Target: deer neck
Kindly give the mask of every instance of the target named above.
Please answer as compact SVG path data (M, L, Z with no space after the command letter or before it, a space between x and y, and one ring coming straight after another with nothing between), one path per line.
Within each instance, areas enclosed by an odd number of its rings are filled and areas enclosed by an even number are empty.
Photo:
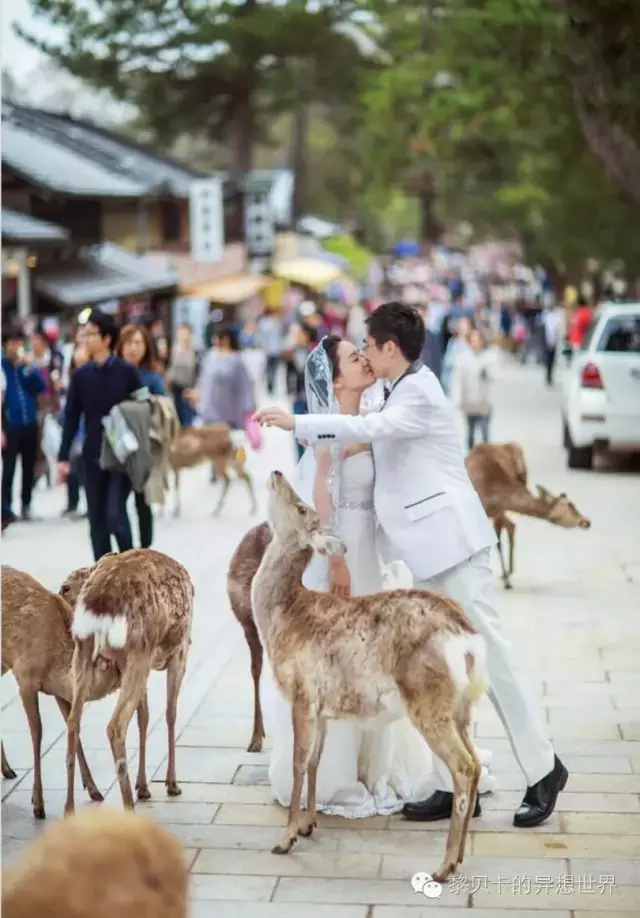
M516 491L510 495L505 503L504 510L509 510L520 514L543 519L548 519L553 505L548 501L536 496L526 489L521 491Z
M254 618L263 645L268 644L269 634L282 616L287 614L302 588L302 577L311 559L313 553L311 548L299 548L296 544L280 538L274 532L273 537L266 550L252 584L252 605Z

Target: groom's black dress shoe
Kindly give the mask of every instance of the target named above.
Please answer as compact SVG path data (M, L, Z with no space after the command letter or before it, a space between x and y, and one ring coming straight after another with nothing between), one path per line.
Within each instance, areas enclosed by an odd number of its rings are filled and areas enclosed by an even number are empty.
M514 816L513 824L518 827L530 828L540 825L550 817L554 810L558 795L564 788L568 779L568 771L556 755L553 770L533 786L528 787L522 802Z
M409 802L405 804L402 811L405 818L411 821L435 821L450 818L452 814L453 800L453 793L436 790L427 800L414 803ZM477 797L473 817L481 816L481 805Z

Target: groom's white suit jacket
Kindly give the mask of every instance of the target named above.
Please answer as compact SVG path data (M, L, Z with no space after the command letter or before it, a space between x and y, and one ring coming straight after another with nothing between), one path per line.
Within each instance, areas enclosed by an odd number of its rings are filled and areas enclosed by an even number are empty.
M418 581L427 580L464 561L483 549L495 544L495 534L468 476L453 410L436 377L429 369L418 363L414 365L397 381L380 411L362 416L333 414L321 415L297 415L295 419L295 436L311 443L332 443L371 442L375 468L374 504L379 523L388 542L391 556L403 560Z

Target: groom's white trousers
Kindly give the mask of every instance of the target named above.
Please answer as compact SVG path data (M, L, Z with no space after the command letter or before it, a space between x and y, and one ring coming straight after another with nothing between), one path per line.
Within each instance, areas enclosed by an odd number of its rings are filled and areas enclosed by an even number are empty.
M505 727L518 762L530 787L554 769L554 754L552 746L545 734L538 705L526 678L517 662L493 604L493 588L494 578L490 563L491 548L487 548L460 564L427 581L416 582L416 586L443 593L459 603L478 632L485 638L487 649L487 664L490 687L489 695ZM449 769L434 755L435 788L439 790L452 791L452 783Z

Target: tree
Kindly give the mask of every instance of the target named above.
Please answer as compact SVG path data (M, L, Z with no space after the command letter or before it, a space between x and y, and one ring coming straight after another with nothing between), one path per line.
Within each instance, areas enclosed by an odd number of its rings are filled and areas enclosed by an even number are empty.
M340 29L358 10L358 0L320 0L311 6L304 0L267 0L218 0L209 4L198 0L91 0L81 6L70 0L30 0L35 13L55 27L60 38L45 43L20 30L21 36L44 52L60 66L95 87L109 90L116 98L133 104L157 141L167 145L183 134L199 134L216 143L225 138L229 151L229 168L232 176L239 179L251 169L254 140L266 137L265 127L283 109L282 84L291 87L292 61L299 60L330 68L334 50L349 43L352 62L362 58L356 42ZM313 100L314 85L308 87Z

